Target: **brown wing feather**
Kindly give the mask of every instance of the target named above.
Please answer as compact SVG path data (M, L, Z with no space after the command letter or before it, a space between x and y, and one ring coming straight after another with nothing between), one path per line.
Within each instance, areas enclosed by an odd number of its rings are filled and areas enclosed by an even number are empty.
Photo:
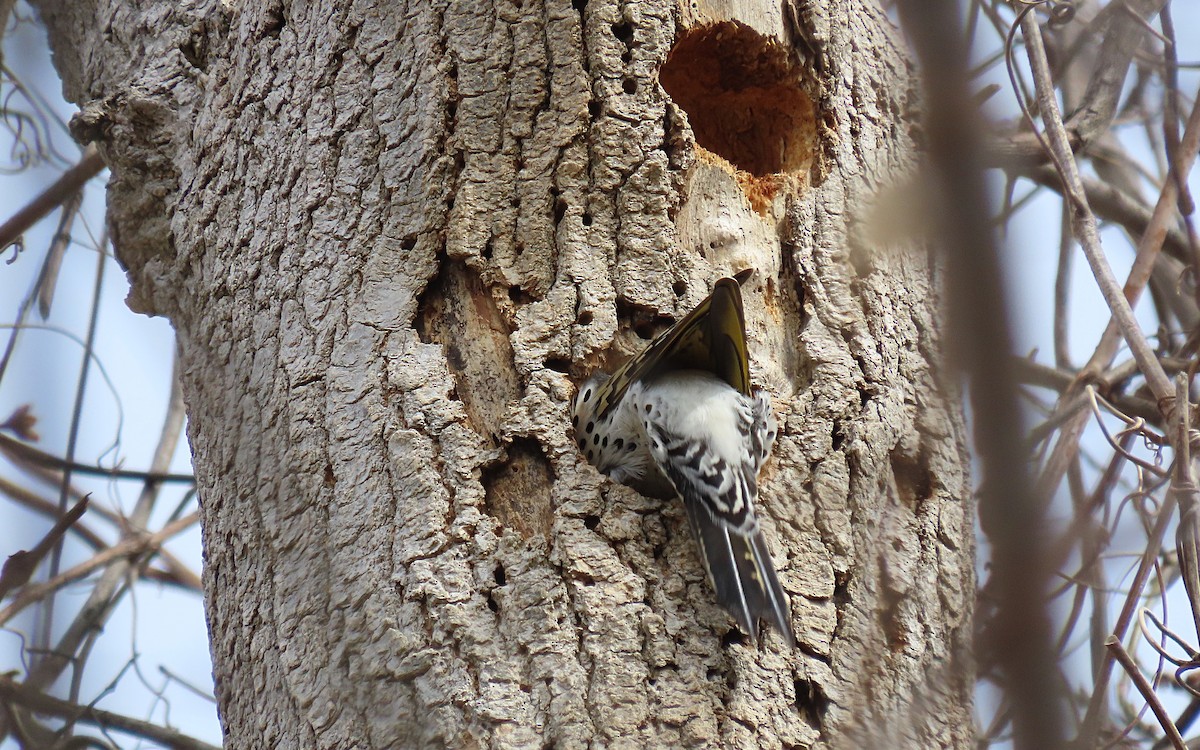
M602 420L624 395L630 383L645 379L659 371L673 369L699 369L714 373L744 394L750 394L750 384L742 300L738 284L734 279L722 278L716 282L713 292L666 332L654 340L646 349L617 369L597 394L596 416Z

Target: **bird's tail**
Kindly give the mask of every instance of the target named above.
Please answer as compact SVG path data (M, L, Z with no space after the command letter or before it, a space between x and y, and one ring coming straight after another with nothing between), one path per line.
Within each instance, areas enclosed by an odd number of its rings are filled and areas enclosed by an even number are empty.
M757 525L749 534L741 535L716 519L703 507L696 503L685 500L690 525L701 549L701 555L716 593L718 602L731 613L741 628L755 640L757 636L757 622L760 618L775 626L790 648L796 645L786 596L780 584L761 530Z

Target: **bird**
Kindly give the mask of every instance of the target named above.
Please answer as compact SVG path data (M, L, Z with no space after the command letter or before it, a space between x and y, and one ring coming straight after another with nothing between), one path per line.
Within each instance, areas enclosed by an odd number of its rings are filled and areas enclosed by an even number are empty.
M572 405L572 423L579 450L601 473L650 497L681 499L718 603L730 613L741 630L757 641L760 619L774 627L789 647L796 646L789 606L755 512L759 470L769 457L779 430L766 390L751 387L742 298L739 283L730 277L716 281L712 294L642 351L610 374L597 372L580 387Z

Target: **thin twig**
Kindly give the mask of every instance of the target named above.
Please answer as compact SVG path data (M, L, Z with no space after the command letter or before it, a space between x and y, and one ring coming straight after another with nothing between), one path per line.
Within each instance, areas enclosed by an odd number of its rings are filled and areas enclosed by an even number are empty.
M1190 405L1188 399L1188 378L1181 374L1176 379L1177 398L1182 407L1177 410L1177 431L1175 437L1175 461L1171 491L1176 494L1180 517L1176 532L1176 547L1180 574L1185 587L1196 632L1200 634L1200 519L1197 515L1200 507L1193 471L1190 447Z
M115 729L133 734L176 750L220 750L220 748L198 740L166 727L90 706L81 705L57 699L44 694L39 689L18 683L6 676L0 675L0 698L26 707L37 713L55 716L72 721L87 723L98 727Z
M84 151L79 162L65 171L54 183L0 225L0 248L6 248L37 222L68 200L71 195L77 192L91 179L104 170L105 164L95 144L91 144Z
M1151 390L1160 402L1169 403L1174 394L1170 381L1158 362L1153 349L1143 334L1120 284L1113 273L1103 250L1094 216L1089 207L1069 140L1061 118L1036 16L1026 12L1020 20L1043 119L1047 144L1055 163L1059 168L1071 206L1072 226L1102 294L1119 328L1136 360Z
M1070 233L1070 223L1069 212L1064 204L1060 229L1059 255L1055 278L1054 298L1053 334L1055 365L1060 368L1071 368L1071 362L1069 340L1070 279L1071 263L1075 243Z
M1134 661L1129 655L1116 637L1111 636L1104 642L1108 651L1123 668L1135 685L1154 714L1163 730L1171 741L1176 750L1188 750L1176 727L1155 693Z
M39 314L43 320L49 317L62 261L71 242L71 232L74 221L78 214L83 200L83 191L79 190L67 198L63 205L58 227L52 239L36 283Z
M1156 521L1148 537L1139 565L1127 594L1123 607L1114 626L1112 637L1119 641L1124 638L1133 619L1146 584L1157 561L1157 557L1167 530L1174 516L1176 501L1173 494L1169 493L1158 513ZM1095 681L1092 696L1080 730L1080 744L1084 747L1094 746L1096 737L1100 729L1101 709L1110 682L1115 656L1110 648L1107 653L1099 675Z
M84 351L81 361L66 446L65 464L73 464L83 417L83 408L98 325L106 261L105 248L107 244L106 233L98 251ZM54 628L55 595L51 594L43 602L40 622L41 627L35 639L35 646L49 646ZM66 512L71 490L71 473L69 468L63 471L59 491L59 512ZM49 554L48 576L52 578L58 574L63 547L61 538Z
M1111 3L1097 17L1096 27L1102 19L1108 25L1089 83L1079 107L1071 114L1066 128L1069 132L1068 144L1071 149L1084 149L1101 134L1108 130L1117 107L1133 54L1145 36L1144 28L1129 18L1116 15L1114 7L1123 3ZM992 141L987 155L991 166L1006 166L1016 162L1043 163L1047 156L1034 133L1021 133L1005 138L998 138ZM1125 4L1140 18L1152 18L1168 0L1126 0Z
M1169 628L1148 608L1142 608L1139 612L1139 627L1146 641L1162 658L1176 666L1183 666L1194 661L1198 653L1189 643ZM1164 647L1151 638L1149 629L1145 623L1145 618L1149 618L1163 637L1168 638L1189 654L1188 659L1180 659L1169 654Z
M48 581L25 587L6 608L0 611L0 626L4 625L25 608L50 594L87 576L117 559L131 559L143 556L147 559L159 550L166 541L195 524L200 519L197 511L168 524L156 533L129 537L99 553Z
M20 550L9 556L0 573L0 599L6 596L9 591L25 585L32 575L34 571L51 548L58 545L65 534L79 519L88 507L88 498L85 496L60 518L37 545L30 550Z
M153 482L195 484L195 476L190 474L160 473L112 468L80 463L66 460L41 451L21 441L0 434L0 454L4 454L15 462L28 461L36 465L60 471L66 471L109 479L135 480L143 482Z
M1131 304L1135 304L1149 279L1157 257L1162 248L1176 211L1178 194L1176 180L1168 176L1162 188L1150 221L1138 244L1136 255L1125 284L1124 294ZM1178 150L1178 164L1185 174L1192 169L1200 144L1200 97L1198 97L1190 115L1183 139ZM1117 324L1114 320L1109 323L1089 364L1098 363L1102 368L1115 356L1121 337ZM1169 170L1174 171L1176 166L1172 165Z

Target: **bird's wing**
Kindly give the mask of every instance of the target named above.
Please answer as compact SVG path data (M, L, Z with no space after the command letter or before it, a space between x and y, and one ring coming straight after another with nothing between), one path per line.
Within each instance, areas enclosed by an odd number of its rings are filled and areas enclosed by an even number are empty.
M743 394L750 394L748 355L745 337L743 305L738 281L723 277L716 282L712 294L645 349L616 370L609 379L597 385L591 407L597 419L604 419L623 397L631 383L644 380L665 369L694 369L712 372Z

